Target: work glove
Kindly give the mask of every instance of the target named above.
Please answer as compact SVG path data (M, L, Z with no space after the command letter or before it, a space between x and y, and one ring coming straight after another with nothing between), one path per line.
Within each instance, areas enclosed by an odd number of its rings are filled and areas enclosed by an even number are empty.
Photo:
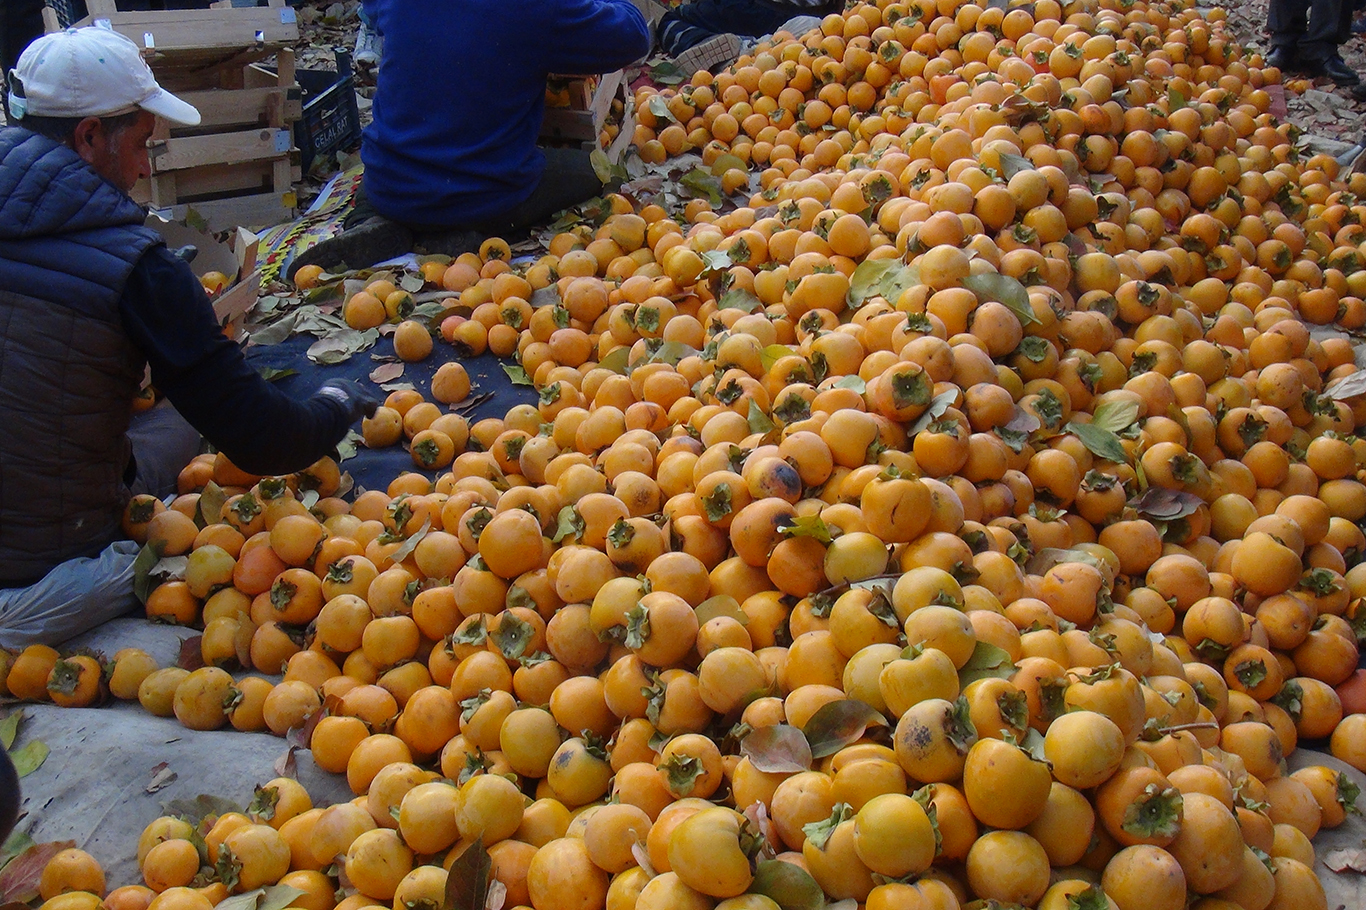
M330 379L323 383L315 394L315 397L331 398L343 405L347 412L349 421L353 422L363 417L373 417L380 404L379 400L372 396L357 381L341 379Z

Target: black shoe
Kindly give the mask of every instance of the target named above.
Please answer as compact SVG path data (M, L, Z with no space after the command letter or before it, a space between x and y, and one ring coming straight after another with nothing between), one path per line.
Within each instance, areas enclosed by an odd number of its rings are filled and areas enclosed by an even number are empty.
M1353 98L1360 101L1366 101L1366 83L1359 83L1350 87L1349 91Z
M1339 86L1355 86L1361 82L1360 76L1347 65L1340 55L1335 53L1321 60L1308 62L1304 64L1306 72L1312 76L1326 76Z
M417 234L414 240L413 248L415 252L422 254L439 254L449 256L453 258L467 252L477 252L488 235L472 230L455 230Z
M291 281L299 268L305 265L317 265L332 273L340 267L355 269L365 268L379 262L405 255L413 250L413 234L408 228L384 218L373 218L354 228L346 229L340 234L308 248L294 258L288 267L287 274Z
M1296 55L1293 47L1281 46L1275 46L1267 55L1264 62L1266 67L1274 67L1284 72L1294 70L1296 63Z

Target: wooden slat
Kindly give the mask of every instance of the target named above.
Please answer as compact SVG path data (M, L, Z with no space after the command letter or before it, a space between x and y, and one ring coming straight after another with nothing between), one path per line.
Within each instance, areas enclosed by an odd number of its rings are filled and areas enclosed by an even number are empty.
M153 174L214 164L230 164L278 157L282 154L276 144L276 138L283 130L275 128L263 129L204 136L174 138L150 143ZM286 146L292 146L292 136Z
M135 200L161 208L205 197L221 197L228 194L257 193L269 190L282 193L290 191L301 178L299 167L286 155L273 160L254 161L237 164L211 165L154 175L147 180L139 181L130 193Z
M204 132L210 129L221 131L223 127L233 126L256 125L282 127L299 119L302 115L301 93L298 87L286 88L260 88L235 90L221 89L181 93L180 97L197 108L202 116L200 126L183 130L172 127L173 135L181 135L187 131Z
M295 213L294 193L285 194L269 193L236 197L219 200L178 204L170 208L171 218L175 220L183 220L190 208L206 220L209 231L216 232L244 226L253 230L272 226L291 220Z
M284 8L249 8L161 11L94 12L76 24L91 25L96 19L107 20L112 29L128 36L142 48L145 34L151 33L158 54L166 54L181 50L220 48L246 48L256 46L256 32L262 32L266 44L283 46L296 42L299 36L297 23L281 21L293 12Z

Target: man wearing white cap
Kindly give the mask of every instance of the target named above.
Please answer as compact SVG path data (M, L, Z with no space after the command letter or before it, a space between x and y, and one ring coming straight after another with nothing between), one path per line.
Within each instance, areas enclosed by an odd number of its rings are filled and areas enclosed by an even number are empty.
M150 169L147 144L159 115L188 126L200 122L195 108L159 87L132 40L98 26L47 35L30 45L9 75L8 109L19 126L0 130L0 502L0 647L63 640L131 608L133 544L117 541L122 510L132 492L174 493L177 473L198 452L200 433L247 472L271 474L300 470L332 450L371 402L355 383L329 381L307 402L294 401L260 377L223 333L194 274L144 222L146 212L126 194ZM154 384L172 404L142 414L130 433L132 402L149 363Z

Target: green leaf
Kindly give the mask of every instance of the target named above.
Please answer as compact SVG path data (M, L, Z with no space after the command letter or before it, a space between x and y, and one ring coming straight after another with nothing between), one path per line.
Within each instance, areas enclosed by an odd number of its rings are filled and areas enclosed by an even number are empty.
M823 758L836 752L861 738L869 725L886 725L887 721L880 713L863 701L856 699L841 699L824 705L813 714L803 729L811 748L813 758Z
M145 605L150 594L155 587L151 574L152 569L160 559L164 544L149 542L141 548L132 566L133 578L133 589L140 602Z
M50 753L49 747L42 740L31 740L22 747L9 753L19 779L27 776L40 768Z
M36 844L27 833L15 829L0 846L0 870L4 869L9 862L29 848Z
M752 313L763 306L762 302L751 292L741 288L732 288L723 294L717 303L717 309L738 309L746 313Z
M262 366L257 368L257 372L268 382L273 382L299 374L296 369L279 369L267 366Z
M430 514L428 515L420 528L405 540L389 557L393 564L397 565L405 560L428 534L431 526Z
M1105 402L1094 411L1090 425L1102 428L1118 434L1129 428L1137 418L1139 409L1137 402L1127 399L1113 399Z
M1094 425L1069 422L1064 428L1064 432L1075 434L1093 454L1103 459L1119 463L1128 463L1128 456L1119 438L1114 432Z
M749 893L766 896L779 905L782 910L824 910L826 904L823 892L812 876L804 869L794 863L777 860L759 860Z
M850 305L857 307L868 299L881 293L879 285L882 280L892 269L901 267L901 263L895 259L864 260L857 266L850 278L848 297Z
M222 910L283 910L306 892L291 886L279 884L255 889L225 899L216 906Z
M777 426L769 416L765 414L756 401L751 399L749 403L748 420L748 425L751 433L760 434L766 434L773 431Z
M829 526L817 515L795 516L790 523L781 526L779 530L789 538L802 537L808 537L828 546L832 542L834 535Z
M1010 678L1016 670L1008 652L985 641L978 641L971 656L959 671L960 690L978 679L991 678Z
M8 714L0 723L0 748L8 750L12 747L16 737L19 724L24 716L24 710L16 709Z
M1016 174L1023 171L1036 169L1033 162L1022 156L1007 153L999 156L1003 177L1008 181Z
M779 344L773 344L764 347L761 352L761 366L766 373L776 362L784 357L790 356L796 353L793 349L785 345Z
M599 363L599 367L621 375L626 375L629 362L630 347L624 345L611 350Z
M662 60L649 68L650 77L653 82L668 85L677 85L687 80L692 75L683 72L676 64L667 60Z
M898 260L898 268L892 269L885 273L879 282L878 287L879 293L887 300L894 305L905 291L921 283L918 269L910 266L902 266Z
M1001 303L1011 310L1023 326L1028 326L1039 322L1030 304L1027 291L1022 283L1013 277L996 273L985 273L967 276L964 280L964 285L978 297L979 302L996 301Z
M441 910L485 910L492 871L492 862L487 850L484 846L481 834L458 856L449 869L443 902Z
M668 106L668 99L658 93L650 96L647 102L647 107L651 114L657 118L672 123L677 123L678 121Z
M674 340L664 342L652 353L642 363L664 363L674 367L684 358L698 353L693 347L683 342Z
M1169 87L1167 99L1169 108L1168 112L1169 114L1187 106L1187 99L1176 87Z
M856 374L851 374L841 378L835 382L833 388L850 389L861 395L866 392L866 382Z
M1204 502L1189 492L1172 490L1161 487L1150 487L1140 496L1129 504L1140 514L1155 521L1174 521L1192 515Z
M718 594L705 600L696 607L695 612L699 626L703 625L712 619L723 616L734 619L743 625L747 625L749 621L748 615L743 612L738 601L730 595Z
M935 396L928 407L911 427L908 432L908 437L912 438L944 414L952 405L957 398L958 394L957 390L948 390Z
M776 724L754 730L745 737L741 744L741 754L747 757L756 769L764 773L792 774L808 770L813 760L810 747L802 731L788 724Z
M553 542L558 543L566 538L576 538L583 533L585 526L584 521L573 505L564 505L557 515L557 526L552 538Z
M723 199L721 184L719 179L701 167L697 167L682 176L679 181L680 186L692 197L705 198L714 206L719 206Z
M719 177L728 170L735 169L743 171L747 171L749 166L740 158L733 154L726 153L719 156L711 165L710 171L713 176Z
M344 461L355 456L358 450L359 446L363 444L364 440L363 436L353 429L348 431L347 435L338 443L336 447L340 461Z
M523 367L517 364L501 364L502 368L507 375L514 386L532 386L533 382Z
M599 148L594 148L590 153L590 162L595 174L601 183L608 184L615 180L625 182L629 177L624 167L618 164L613 164L604 151Z

